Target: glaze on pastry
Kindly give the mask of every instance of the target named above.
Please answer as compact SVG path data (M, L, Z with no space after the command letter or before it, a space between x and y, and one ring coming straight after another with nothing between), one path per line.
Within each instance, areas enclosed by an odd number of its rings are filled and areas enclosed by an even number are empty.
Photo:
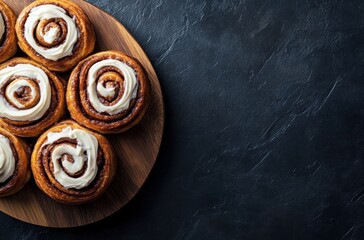
M78 204L92 201L100 197L107 188L113 179L116 169L116 162L112 147L105 137L84 128L73 121L69 120L60 123L45 132L38 140L32 153L31 166L34 178L39 188L49 196L57 201L68 204Z
M14 135L25 137L32 137L39 136L44 130L60 120L65 112L65 83L44 67L30 60L23 58L14 58L0 66L0 125Z
M80 62L72 72L68 83L67 92L67 105L73 119L85 126L101 133L119 133L127 130L139 122L142 118L149 104L150 98L150 84L146 74L143 68L137 60L122 53L117 51L107 51L95 54Z
M95 44L95 34L91 23L87 16L79 6L71 1L61 0L38 0L26 7L19 15L16 25L16 31L19 41L19 46L29 57L45 66L52 71L64 72L70 70L80 61L93 51Z

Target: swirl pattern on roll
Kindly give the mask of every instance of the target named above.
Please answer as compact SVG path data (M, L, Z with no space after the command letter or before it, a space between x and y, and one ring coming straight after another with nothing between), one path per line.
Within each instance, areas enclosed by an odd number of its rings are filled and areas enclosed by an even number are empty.
M63 8L50 4L46 4L35 7L31 10L25 22L24 31L24 37L29 44L34 50L45 58L51 60L56 61L64 57L72 55L73 49L77 41L79 34L76 25L75 20L68 16Z
M82 130L76 129L72 129L71 126L63 129L60 133L56 132L52 132L47 135L48 140L43 144L42 148L46 145L52 145L50 156L53 167L53 172L47 171L46 172L53 175L47 177L54 177L63 187L68 189L70 188L81 189L88 186L94 179L98 170L97 163L98 142L94 136ZM61 139L69 139L71 142L65 142L55 143ZM69 144L75 141L75 144Z
M137 96L138 84L135 71L130 66L119 60L108 59L95 63L89 70L87 77L87 93L89 97L89 100L93 108L99 112L103 113L105 112L111 115L114 115L122 112L128 109L133 99Z
M104 133L118 133L126 130L138 123L144 115L149 103L149 81L145 73L143 68L138 61L122 53L115 51L108 51L95 54L84 60L75 68L70 77L67 94L68 107L72 117L78 122L94 130Z
M30 60L21 58L16 58L7 62L0 66L0 125L12 133L19 136L29 137L38 136L46 128L51 126L61 118L65 111L64 83L48 70L36 63Z
M73 121L64 121L45 132L38 140L32 155L32 169L37 185L48 195L54 199L63 203L74 204L82 203L91 201L99 197L105 190L111 182L114 176L116 168L115 158L110 144L103 136L92 132L86 129L81 127Z
M27 144L23 141L5 130L0 128L0 196L7 196L12 194L20 190L30 178L29 158L31 150Z
M0 116L11 120L22 121L22 120L29 121L34 121L40 119L45 114L49 107L51 102L51 88L47 74L42 69L30 64L17 64L17 65L4 68L0 70L0 87L1 91L0 100Z
M19 46L26 54L34 60L41 63L51 70L56 71L64 72L69 70L77 64L81 60L93 51L95 43L95 36L92 24L87 16L79 6L71 1L59 0L38 0L26 7L19 15L16 25L16 32L19 39Z

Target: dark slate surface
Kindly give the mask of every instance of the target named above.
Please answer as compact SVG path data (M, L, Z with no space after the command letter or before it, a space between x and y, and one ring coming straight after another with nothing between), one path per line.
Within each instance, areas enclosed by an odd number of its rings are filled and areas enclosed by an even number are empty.
M149 179L137 197L123 209L111 217L92 226L63 230L43 228L25 224L0 213L0 239L169 239L178 240L197 239L364 239L364 22L364 2L360 0L248 0L236 1L122 0L90 0L118 18L131 32L146 50L158 73L165 97L167 122L164 141L158 161Z

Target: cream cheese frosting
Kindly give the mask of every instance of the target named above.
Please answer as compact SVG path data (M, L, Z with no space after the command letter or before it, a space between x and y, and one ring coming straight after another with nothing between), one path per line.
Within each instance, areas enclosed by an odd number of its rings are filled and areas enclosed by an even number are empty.
M52 144L58 140L64 138L74 139L77 140L77 144L76 148L68 144L60 144L56 145L51 154L51 158L54 168L53 174L55 178L63 187L68 188L81 189L88 186L95 178L98 170L97 163L98 142L95 136L83 130L77 129L73 129L70 127L66 127L60 132L50 132L47 136L47 140L42 146ZM71 176L68 174L74 174L82 170L85 164L87 167L81 176ZM72 155L73 163L67 160L66 154Z
M106 98L109 97L114 97L116 93L115 90L115 88L113 87L109 88L111 87L104 87L104 85L103 84L99 82L97 85L97 90L101 95L102 96Z
M36 81L39 87L39 93L25 80L20 80L13 84L10 83L6 88L5 93L7 97L0 95L0 116L13 120L18 121L34 121L40 119L46 112L49 108L51 103L51 88L47 74L41 69L37 67L30 64L18 64L11 67L7 67L0 70L0 89L4 87L12 77L16 77L21 76L32 79L36 79ZM25 86L30 87L31 91L31 98L35 98L37 94L40 94L40 98L38 102L34 107L27 109L22 109L25 107L15 98L15 94L18 88ZM10 104L9 103L6 98L8 98L10 102L17 106L18 108L15 107Z
M53 43L57 38L60 34L60 32L59 28L50 28L49 30L44 33L46 34L41 33L42 38L43 36L44 41L48 43L49 44Z
M72 55L73 49L77 41L79 34L76 24L75 19L74 19L67 15L66 11L62 8L52 4L45 4L33 8L30 12L24 26L24 36L29 45L38 53L45 58L51 60L56 61L67 56ZM67 26L67 35L63 43L57 46L50 48L46 48L39 45L34 38L34 32L38 23L43 20L53 19L56 18L61 18L66 22ZM41 35L46 43L51 43L56 39L59 34L58 29L54 28L50 28L46 33Z
M132 99L134 99L137 95L138 88L139 84L136 77L136 73L133 68L121 61L113 59L108 59L97 62L93 65L89 70L87 77L87 91L91 105L99 112L105 112L111 115L115 115L128 109L130 105ZM99 100L97 90L103 97L114 96L115 94L115 88L113 87L105 88L101 82L97 83L97 74L99 70L108 66L115 67L122 71L124 79L124 92L122 97L116 104L108 106L105 105Z
M4 183L7 180L13 175L15 168L15 158L13 154L13 151L11 147L9 139L3 135L0 134L0 183Z

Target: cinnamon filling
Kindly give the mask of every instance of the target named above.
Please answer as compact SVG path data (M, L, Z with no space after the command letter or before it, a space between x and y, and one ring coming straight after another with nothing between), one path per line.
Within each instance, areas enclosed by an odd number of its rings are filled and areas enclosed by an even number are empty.
M100 83L104 88L112 90L112 94L107 95L97 90L99 100L105 105L110 106L111 106L117 103L122 97L124 93L124 77L121 71L114 67L109 66L111 67L106 67L100 70L97 74L97 79L98 79L97 83Z
M40 90L38 84L37 84L35 79L33 79L25 77L13 77L6 85L4 93L6 99L14 108L19 109L29 109L35 106L36 106L40 99ZM14 90L12 96L8 96L8 94L6 94L6 90L8 90L10 85L11 86L17 85L17 83L20 83L17 88L15 92ZM30 85L21 85L21 82L25 82ZM17 105L20 104L24 106L20 107ZM34 93L33 91L32 89L34 89ZM15 103L15 102L15 101L19 103Z
M37 26L35 30L35 40L36 38L38 44L43 47L48 48L56 47L64 42L67 36L68 31L67 28L67 23L61 18L55 18L53 19L44 19L38 22Z

